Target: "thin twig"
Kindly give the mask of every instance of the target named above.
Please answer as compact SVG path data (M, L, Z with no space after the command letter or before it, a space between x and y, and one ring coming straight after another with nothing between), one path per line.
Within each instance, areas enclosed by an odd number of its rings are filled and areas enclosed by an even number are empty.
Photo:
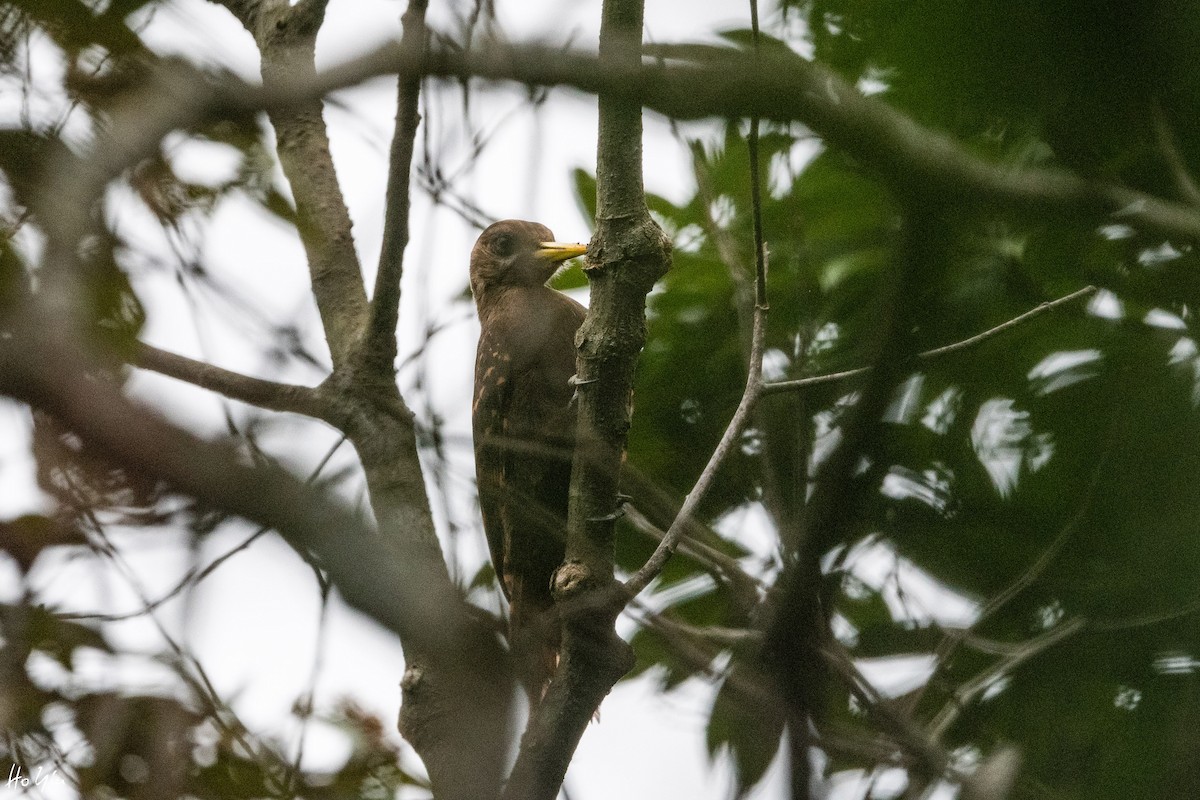
M1152 116L1157 144L1174 182L1177 193L1181 199L1195 206L1200 206L1200 189L1190 171L1179 146L1177 138L1172 129L1160 102L1154 101L1152 109Z
M313 713L313 705L315 701L316 687L323 665L329 625L329 601L331 585L323 581L320 585L320 608L313 659L308 682L305 692L298 704L301 724L295 755L291 762L288 774L288 784L289 794L296 796L301 788L299 784L302 777L302 767L307 741L309 726Z
M713 663L716 658L729 644L716 641L712 638L702 635L708 629L684 626L653 611L635 598L626 611L647 628L654 631L679 659L701 674L712 680L724 680L746 696L773 700L770 683L756 679L745 672L719 668Z
M694 535L687 535L680 541L679 550L696 561L704 568L719 575L730 582L746 587L756 594L766 588L765 584L758 578L745 571L737 560L709 545L696 539ZM625 517L636 529L661 542L667 534L659 528L634 505L627 502L623 507Z
M688 524L711 485L721 465L733 448L749 419L763 389L762 366L765 345L767 316L769 308L766 283L768 262L763 230L758 155L758 118L753 117L748 142L751 198L755 248L755 295L747 380L741 400L724 434L667 532L650 558L623 586L630 596L636 596L660 573L686 533ZM752 19L755 31L755 55L757 59L757 5L752 1Z
M937 739L929 736L906 714L889 699L882 697L856 666L850 657L838 643L834 642L821 649L820 653L833 674L837 676L873 720L906 751L913 755L924 768L930 777L939 777L953 771L950 757L938 743Z
M223 553L202 569L194 567L171 589L155 600L144 603L142 609L123 613L108 614L67 612L63 613L55 613L56 617L66 620L84 620L104 622L117 622L139 617L157 609L187 589L195 587L231 558L249 547L272 529L261 525L249 536L237 545ZM336 451L348 438L343 434L329 450L310 474L305 483L312 485Z
M1081 299L1093 295L1098 289L1094 286L1088 286L1054 300L1045 302L1014 318L964 340L919 353L914 358L919 361L931 360L972 347L1022 324L1034 318ZM762 391L764 395L801 390L811 386L842 381L869 373L874 367L861 367L856 369L792 380L769 382L764 383Z
M146 618L150 620L165 643L181 664L190 662L199 667L199 661L187 653L179 642L167 629L154 610L136 571L109 537L95 511L83 501L73 503L88 524L85 530L90 530L95 538L89 537L88 542L94 554L104 557L113 565L143 606ZM249 731L240 721L229 705L222 699L214 686L206 678L203 691L197 692L197 699L206 706L207 715L215 725L237 742L260 766L264 776L274 783L271 765L280 766L285 763L274 751L266 747L256 748L246 735ZM73 495L80 495L80 489L68 473L67 480ZM283 790L282 786L272 786L272 790Z
M1108 620L1089 620L1088 625L1089 630L1104 632L1118 631L1150 626L1179 619L1200 613L1200 599L1173 610Z
M721 465L735 446L761 393L761 373L764 348L767 308L755 305L750 365L745 390L734 414L721 439L665 535L654 552L641 568L623 585L628 597L636 596L658 575L676 549L687 530L688 524L711 485Z
M959 717L965 708L979 697L998 680L1043 651L1083 629L1087 624L1084 618L1074 618L1018 646L1016 650L958 688L928 726L929 734L935 740L939 740Z
M696 626L673 619L664 614L654 612L642 606L643 613L654 618L658 624L679 634L707 642L722 648L738 647L747 644L756 644L761 643L763 635L761 630L752 628L732 628L716 626Z
M9 317L11 338L0 338L0 392L47 412L107 457L119 463L135 466L141 474L165 481L178 490L225 511L274 528L297 550L316 552L349 603L383 623L388 628L435 653L461 652L452 642L458 637L487 654L465 669L486 672L500 651L480 644L451 583L420 569L422 554L415 546L404 551L412 557L398 558L351 513L321 490L317 491L275 467L248 467L222 443L205 441L127 399L116 386L86 377L96 369L73 341L54 334L57 328L28 305L19 316Z
M984 603L973 622L967 627L950 631L935 649L935 672L921 689L915 692L910 702L910 707L917 707L928 688L950 661L952 656L961 644L970 642L979 628L1022 592L1034 583L1046 570L1077 531L1091 509L1111 448L1111 444L1104 452L1094 468L1082 501L1051 543L1027 568L1004 588Z
M767 308L767 269L766 248L763 229L759 155L759 115L753 113L750 118L750 130L747 142L749 164L754 246L755 274L755 307ZM756 73L759 69L759 20L757 0L750 0L750 7L752 30L752 44L753 66Z
M202 569L193 568L171 589L153 601L143 598L142 607L133 611L118 613L66 612L54 614L58 618L66 620L81 620L101 622L119 622L143 616L156 610L189 588L193 588L214 572L229 559L245 550L271 529L261 527L241 542L215 559Z

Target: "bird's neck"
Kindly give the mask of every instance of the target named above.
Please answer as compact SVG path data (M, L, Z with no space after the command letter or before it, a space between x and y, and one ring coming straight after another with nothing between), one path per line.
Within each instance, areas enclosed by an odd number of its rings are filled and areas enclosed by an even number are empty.
M552 294L556 291L544 285L518 285L507 284L490 286L476 295L476 303L479 316L481 320L486 320L496 308L516 303L537 302L540 296Z

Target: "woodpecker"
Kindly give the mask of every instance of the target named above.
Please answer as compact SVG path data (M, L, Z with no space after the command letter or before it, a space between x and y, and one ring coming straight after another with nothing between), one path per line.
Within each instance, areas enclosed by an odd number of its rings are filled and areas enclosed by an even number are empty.
M575 334L585 316L584 306L545 285L564 260L585 254L586 245L558 243L547 227L529 221L507 220L490 225L479 237L470 256L470 283L482 328L476 356L472 417L474 447L480 507L492 562L509 606L509 641L518 674L533 705L537 705L557 665L559 638L558 628L535 624L553 604L551 585L554 572L563 560L575 423L571 379L575 372Z

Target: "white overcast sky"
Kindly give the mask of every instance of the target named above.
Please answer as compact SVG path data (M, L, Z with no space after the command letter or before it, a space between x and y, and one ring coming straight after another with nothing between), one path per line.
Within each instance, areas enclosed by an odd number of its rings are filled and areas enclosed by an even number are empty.
M183 601L168 604L156 615L161 625L181 636L251 728L293 735L281 723L313 670L319 604L313 576L284 543L268 536L224 565ZM570 169L594 170L596 115L593 98L559 90L536 114L519 88L485 86L472 97L473 122L493 139L456 187L491 216L535 219L551 226L559 239L586 241L590 233L571 188ZM621 684L605 702L601 721L588 727L567 780L572 799L726 798L732 792L728 764L709 765L703 736L713 690L697 680L663 696L645 679ZM132 201L116 192L112 209L123 233L164 264L175 263L177 251L196 256L269 324L296 325L310 351L325 355L297 235L241 199L226 201L210 222L191 225L171 239ZM413 351L428 323L458 320L435 338L425 363L428 394L408 397L420 413L427 396L453 436L469 437L469 395L477 324L454 299L465 288L467 258L476 231L416 191L402 302L402 357ZM139 591L152 599L167 590L196 559L211 560L250 532L232 523L204 541L198 557L178 532L117 533L127 555L127 573L97 570L94 562L44 558L32 578L43 597L66 608L122 611L137 608ZM307 383L320 381L321 370L296 364L279 365L263 356L272 334L185 297L170 270L145 263L134 270L135 285L149 308L145 339L159 346L261 376ZM354 222L356 241L370 286L381 240L388 147L394 111L394 79L381 79L339 94L326 111L337 169ZM333 603L320 653L317 707L326 709L348 696L389 722L396 718L402 658L397 642L369 621ZM151 46L257 77L257 56L250 38L225 11L201 0L178 0L155 11L143 34ZM511 39L593 45L598 35L599 0L497 1L500 26ZM318 48L319 66L345 60L399 34L399 0L331 0ZM713 41L717 30L748 26L746 2L652 2L646 12L646 34L655 41ZM33 484L26 411L0 401L0 519L45 507ZM188 428L211 435L223 432L222 404L210 395L158 376L139 375L131 384L137 394ZM647 189L681 201L692 191L689 158L661 119L647 115L645 167ZM329 430L313 422L289 420L262 431L261 442L301 473L311 468L336 439ZM447 547L476 564L486 556L469 501L473 473L467 447L454 450L454 502L436 511L444 528L448 513L468 532ZM81 670L88 686L135 685L166 691L171 675L132 657L118 668L98 656ZM458 93L446 91L426 110L444 165L453 168L469 159L460 131ZM174 138L171 152L179 172L207 184L227 175L234 161L221 147ZM162 649L154 622L141 618L105 627L116 643L139 653ZM313 725L306 751L313 765L335 766L346 752L339 733ZM903 669L881 668L872 676L898 693L925 670L921 663ZM936 593L943 617L968 619L972 605L945 593ZM0 558L0 600L12 598L13 567ZM753 797L783 796L778 770ZM434 28L449 25L443 4L434 0L429 17ZM411 394L417 373L405 370L400 385ZM709 122L688 127L693 134L720 128ZM11 101L0 99L0 117L11 113ZM891 564L887 552L865 563ZM351 460L345 447L332 466Z

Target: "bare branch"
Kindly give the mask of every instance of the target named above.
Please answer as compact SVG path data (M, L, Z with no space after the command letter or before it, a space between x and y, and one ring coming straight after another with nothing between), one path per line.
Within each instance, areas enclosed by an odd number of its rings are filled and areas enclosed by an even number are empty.
M260 526L256 531L203 567L194 566L177 582L175 586L152 601L146 600L142 602L142 607L134 611L119 613L88 613L84 612L56 613L57 618L71 620L89 620L105 622L114 622L136 618L154 611L172 599L183 593L185 589L194 588L231 558L249 547L270 531L270 528ZM309 485L313 484L334 454L347 439L344 435L330 448L305 481Z
M736 586L741 597L757 599L759 592L766 588L762 581L746 572L735 559L695 538L698 531L693 527L679 542L678 550L697 561L701 566ZM635 506L627 503L624 507L626 518L636 529L661 542L667 534L660 529ZM692 525L698 525L694 518L688 518Z
M825 662L860 704L869 717L876 722L881 730L891 737L907 752L915 757L926 777L933 778L941 777L951 770L951 762L948 754L942 749L937 740L924 733L918 725L891 701L881 696L859 670L844 649L836 641L821 649L821 655Z
M420 119L418 107L420 88L420 76L401 74L398 80L397 112L390 156L382 246L367 328L359 349L365 365L373 375L394 380L394 363L397 353L397 329L404 254L409 239L410 175L417 129ZM403 27L401 50L419 52L424 49L429 35L424 21L428 0L411 0L402 19Z
M919 360L931 360L972 347L1037 317L1083 298L1089 297L1096 293L1098 287L1088 286L1054 300L1045 302L1001 324L961 341L919 353L915 358ZM856 369L792 380L765 382L762 389L763 395L801 390L811 386L842 381L869 373L873 367L862 367Z
M641 612L657 626L668 629L682 636L710 643L720 648L727 648L761 643L763 636L761 630L752 628L731 628L715 626L696 626L673 619L664 614L659 614L642 607Z
M997 681L1040 653L1080 631L1087 625L1084 618L1075 618L1060 624L1054 628L1032 639L1017 646L1013 652L956 689L953 695L929 724L929 734L935 741L941 739L968 705L976 700Z
M416 58L392 44L317 77L311 85L289 87L293 95L327 91L383 73L397 71L462 79L474 77L546 86L571 86L590 92L620 91L649 108L678 119L755 116L780 121L801 121L897 187L923 186L947 199L1005 205L1024 214L1048 212L1101 219L1113 215L1130 224L1191 240L1200 239L1200 214L1194 208L1123 187L1081 177L1060 168L1018 169L977 158L945 134L922 127L878 98L864 96L832 70L794 54L774 50L753 56L726 48L661 46L656 50L672 61L666 64L619 64L600 61L595 55L540 46L490 43L467 51L437 50ZM258 101L288 102L281 94L274 98L260 97Z
M671 526L650 558L625 584L625 590L632 596L636 596L661 572L686 532L687 522L691 519L725 459L732 450L748 421L761 394L762 386L762 364L765 345L767 312L767 277L768 261L762 221L758 155L758 117L752 119L748 147L755 253L754 303L747 380L741 400L726 430ZM727 240L724 245L728 266L733 270L737 261L736 251ZM757 8L751 3L755 28L755 54L757 58ZM698 154L693 151L693 161L696 166ZM719 228L710 217L710 227ZM702 171L697 168L698 183Z
M1193 241L1200 239L1200 210L1120 186L1081 177L1059 168L1018 169L977 158L948 136L922 127L878 98L865 97L830 69L795 55L773 51L758 55L758 69L749 55L723 48L691 48L687 63L648 64L603 62L594 55L541 46L490 43L470 50L431 49L415 55L392 43L322 73L278 74L266 87L253 87L229 76L218 80L192 73L189 83L170 87L169 99L184 91L186 99L157 110L122 152L135 157L110 171L114 158L101 163L106 179L148 153L145 142L156 144L169 130L192 127L207 118L250 111L287 109L382 74L430 75L464 80L473 77L546 86L570 86L591 92L617 91L647 107L676 118L757 116L780 121L801 121L897 187L922 187L948 200L1005 206L1022 214L1053 213L1097 219L1116 217L1128 224Z
M621 462L630 421L634 366L646 339L645 297L670 265L670 242L647 212L642 181L642 110L636 98L619 85L599 94L596 231L589 246L585 269L591 288L588 312L576 335L577 443L572 463L565 559L553 576L554 606L562 612L561 663L528 727L503 797L513 800L553 800L559 792L568 765L592 714L608 691L634 664L632 649L616 635L613 625L623 603L616 603L613 542L615 522L620 513L618 491ZM644 0L603 0L599 58L631 69L639 63Z
M1097 631L1116 631L1127 630L1155 625L1200 613L1200 600L1196 600L1181 607L1165 611L1122 618L1103 620L1089 620L1088 625L1089 629Z
M1200 206L1200 189L1190 171L1173 130L1160 103L1156 101L1153 105L1152 116L1156 140L1159 149L1175 183L1176 191L1180 199L1194 206Z
M1099 482L1104 473L1111 447L1111 442L1095 466L1084 497L1067 522L1041 554L1020 574L1005 587L985 602L973 622L968 627L948 630L934 651L935 669L929 680L909 698L909 708L915 708L919 705L927 690L939 677L960 645L965 643L980 651L1020 647L999 642L990 642L974 633L1016 597L1037 581L1058 555L1069 540L1074 536L1092 508Z
M686 533L688 525L712 483L722 463L735 446L760 394L762 359L765 339L766 307L755 305L749 374L741 400L727 428L667 532L648 560L623 586L629 597L637 596L660 573Z
M335 368L346 361L358 340L367 316L367 301L361 271L352 236L352 223L335 171L320 98L312 98L289 106L267 109L275 132L278 157L295 199L298 218L297 228L306 252L314 294ZM274 4L262 10L251 30L260 51L264 91L271 92L274 87L315 80L314 52L317 34L324 19L325 3L313 1L291 7L286 3Z
M157 348L140 342L132 359L136 366L213 391L225 397L269 410L291 412L321 419L327 412L328 404L321 399L317 388L276 382L256 378Z
M126 399L109 380L90 377L95 367L82 360L73 346L45 333L55 327L47 323L34 324L28 316L24 321L13 320L12 336L0 340L0 391L46 411L123 466L171 483L176 488L213 505L275 529L297 548L315 551L351 603L370 614L392 630L437 649L469 630L454 588L381 558L382 544L366 530L356 516L327 500L322 493L275 468L246 466L231 449L199 439ZM442 627L446 638L432 632L432 626Z
M305 0L292 8L285 0L261 10L251 28L262 55L263 96L290 97L292 102L265 106L276 130L279 158L296 197L300 234L307 252L313 289L334 364L334 372L322 387L337 403L328 419L349 435L364 468L371 505L390 558L449 586L450 578L437 538L416 445L414 417L401 398L394 377L400 275L408 225L408 178L417 119L418 75L402 74L388 193L388 215L373 308L369 307L351 232L351 224L330 155L319 92L311 90L320 81L313 65L315 41L324 15L325 0ZM399 729L423 759L436 794L444 798L490 797L497 791L508 727L503 681L483 706L461 691L461 681L439 651L418 640L403 640L406 664ZM424 46L423 0L414 0L405 19L405 38L398 50L412 49L418 59ZM473 750L485 754L484 760L469 755ZM474 658L466 649L458 657Z

